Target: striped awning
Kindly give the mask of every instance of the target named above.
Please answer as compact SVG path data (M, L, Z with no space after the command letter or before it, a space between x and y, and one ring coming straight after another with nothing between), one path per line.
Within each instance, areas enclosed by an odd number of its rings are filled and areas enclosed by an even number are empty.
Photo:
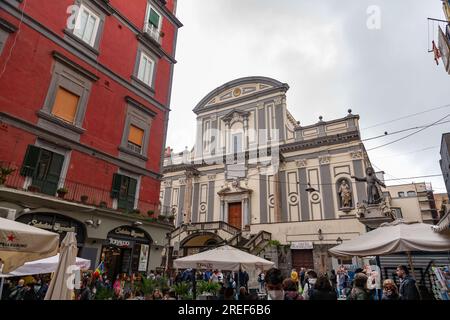
M433 231L438 232L442 232L450 227L450 207L448 204L446 207L446 212L444 216L442 218L436 225L432 226Z

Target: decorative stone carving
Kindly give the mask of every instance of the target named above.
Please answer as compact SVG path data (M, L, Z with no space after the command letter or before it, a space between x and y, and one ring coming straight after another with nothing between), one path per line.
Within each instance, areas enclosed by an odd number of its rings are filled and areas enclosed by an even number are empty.
M275 105L278 105L282 103L282 97L276 97L274 100Z
M337 185L338 189L337 189L339 197L339 208L344 211L349 210L353 207L353 198L351 188L349 183L347 179L346 178L342 178L338 180Z
M172 185L172 180L165 180L163 183L163 185L165 188L173 186Z
M319 156L319 161L320 165L323 165L330 164L331 160L331 157L329 156L321 156L320 158Z
M307 166L307 160L305 159L299 159L301 160L296 160L296 166L300 168L303 168Z
M350 153L351 157L351 158L356 160L359 159L363 159L363 151L361 150L357 150L359 151L355 151Z
M321 200L320 193L318 192L312 192L310 196L310 198L311 202L315 203L319 203Z
M363 203L358 203L357 206L357 210L356 214L357 218L364 218L367 211L367 205Z
M366 182L367 186L367 204L371 205L372 204L377 204L381 202L382 200L382 191L380 187L381 186L385 188L386 187L384 183L377 178L374 170L371 166L366 169L366 177L361 178L359 177L352 176L356 181L361 182Z
M211 174L209 175L208 176L208 180L211 181L215 180L216 178L216 174Z
M182 177L184 178L180 178L179 180L179 184L181 185L185 185L186 183L186 178Z

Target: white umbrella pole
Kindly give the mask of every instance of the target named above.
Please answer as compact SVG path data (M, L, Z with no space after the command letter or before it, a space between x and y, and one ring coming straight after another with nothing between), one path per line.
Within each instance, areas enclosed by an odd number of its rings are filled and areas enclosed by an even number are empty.
M3 291L4 281L5 278L3 276L0 281L0 300L2 300Z
M409 251L407 251L408 259L410 267L412 274L413 279L416 280L415 276L414 267L412 260L411 252Z

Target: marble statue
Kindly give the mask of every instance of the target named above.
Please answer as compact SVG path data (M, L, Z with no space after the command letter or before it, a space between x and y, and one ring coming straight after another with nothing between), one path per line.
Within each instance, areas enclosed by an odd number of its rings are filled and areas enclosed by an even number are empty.
M356 181L361 182L366 182L367 186L367 203L368 205L375 204L379 204L382 200L382 194L380 186L381 186L385 188L386 187L384 183L377 178L375 172L372 167L368 167L366 170L366 177L361 178L359 177L352 176Z

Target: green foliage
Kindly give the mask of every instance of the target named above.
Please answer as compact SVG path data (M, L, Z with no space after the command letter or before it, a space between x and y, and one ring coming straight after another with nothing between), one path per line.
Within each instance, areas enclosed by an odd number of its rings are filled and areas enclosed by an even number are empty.
M210 293L214 295L216 295L220 288L220 284L218 283L209 282L201 280L197 282L197 291L201 294L206 293Z
M57 191L57 193L68 193L68 189L63 187L64 188L59 188Z
M168 280L168 278L166 277L162 277L158 279L155 279L156 285L157 288L161 290L165 289L169 289Z
M96 300L112 300L114 296L114 291L115 290L102 287L100 287L97 291L94 298Z
M174 290L176 294L180 297L185 297L189 295L190 287L191 287L189 282L180 282L182 283L175 284L173 287Z
M6 181L7 176L13 173L16 169L4 167L0 167L0 184L4 184Z
M151 279L148 279L144 277L143 276L142 281L139 286L140 291L145 295L151 295L156 287L156 281Z
M278 247L282 244L277 240L270 240L268 244L269 245L274 247Z

